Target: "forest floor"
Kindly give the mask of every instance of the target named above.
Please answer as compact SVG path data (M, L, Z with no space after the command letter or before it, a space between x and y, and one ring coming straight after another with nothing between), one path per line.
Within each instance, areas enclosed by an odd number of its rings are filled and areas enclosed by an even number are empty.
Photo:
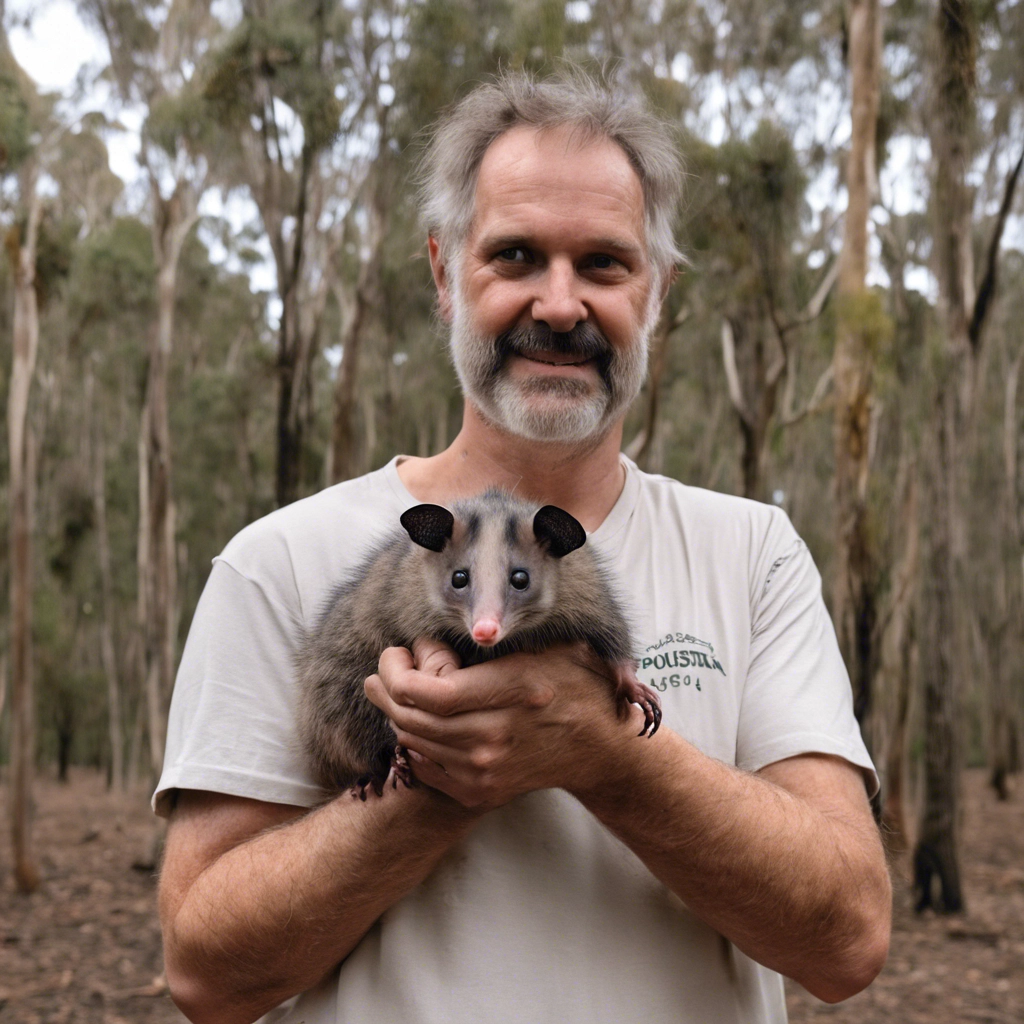
M35 839L44 877L40 890L28 897L16 895L11 889L9 844L5 835L0 847L0 1024L182 1024L184 1019L167 996L162 970L153 872L132 868L148 849L153 827L145 793L119 798L106 793L98 775L79 770L67 786L46 779L38 782ZM970 913L960 918L916 917L901 865L896 868L896 907L891 955L883 973L867 991L837 1006L824 1005L794 985L787 986L791 1024L823 1020L839 1024L948 1024L967 1022L1017 1024L1024 1019L1024 791L1019 790L1008 803L998 803L978 771L966 776L964 847L964 889ZM0 787L0 821L7 821L6 787Z

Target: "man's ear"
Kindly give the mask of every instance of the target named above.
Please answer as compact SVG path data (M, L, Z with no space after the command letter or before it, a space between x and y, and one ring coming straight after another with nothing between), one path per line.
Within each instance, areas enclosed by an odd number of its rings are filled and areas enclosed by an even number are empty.
M439 242L431 235L428 239L428 251L432 273L438 296L438 308L440 316L445 323L450 323L452 315L452 304L447 269L442 257Z

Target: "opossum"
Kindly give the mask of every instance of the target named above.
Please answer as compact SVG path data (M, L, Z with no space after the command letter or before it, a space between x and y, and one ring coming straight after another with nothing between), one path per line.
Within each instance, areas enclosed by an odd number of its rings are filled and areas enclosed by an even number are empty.
M419 504L400 515L401 526L366 558L354 574L331 594L316 626L305 635L297 657L301 732L316 780L325 790L347 789L365 800L369 785L379 794L392 770L392 785L413 783L410 770L385 715L364 696L364 679L375 673L381 652L394 645L410 648L418 637L429 637L451 645L465 667L516 652L538 652L560 643L583 642L612 669L620 708L636 702L646 714L641 736L654 736L662 717L659 695L637 679L630 629L600 559L586 543L586 532L574 517L553 505L538 508L501 491L493 490L453 504L451 511L436 504Z

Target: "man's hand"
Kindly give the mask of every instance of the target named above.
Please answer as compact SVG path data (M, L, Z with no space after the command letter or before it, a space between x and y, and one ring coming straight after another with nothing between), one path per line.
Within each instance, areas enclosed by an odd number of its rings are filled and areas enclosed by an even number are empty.
M365 680L366 696L388 716L400 744L408 750L415 777L469 807L482 811L501 806L522 793L545 788L570 788L581 779L592 781L604 770L616 744L636 739L639 709L626 722L618 715L610 670L582 646L560 646L538 654L516 654L460 670L455 653L441 643L420 639L411 653L404 648L387 649L380 658L379 673Z

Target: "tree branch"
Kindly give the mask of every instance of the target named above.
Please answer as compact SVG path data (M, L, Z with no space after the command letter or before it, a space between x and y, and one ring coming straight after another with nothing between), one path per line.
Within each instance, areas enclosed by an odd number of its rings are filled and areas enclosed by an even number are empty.
M736 360L734 331L728 318L723 318L721 332L721 343L724 367L726 375L729 395L732 404L743 423L752 427L752 418L743 397Z
M903 504L902 517L907 529L903 555L896 569L894 584L872 630L872 646L880 648L892 621L910 595L918 572L919 553L918 502L918 487L916 475L912 471L907 481Z
M1006 223L1012 206L1017 185L1024 162L1024 151L1008 177L1005 187L1003 199L995 223L987 254L985 273L979 286L968 329L968 335L972 349L976 352L980 346L984 325L996 292L998 270L999 250Z
M803 311L792 320L784 324L778 324L777 329L781 336L799 327L808 325L820 316L829 295L838 277L840 260L837 256L830 266L814 294Z
M804 408L798 412L793 412L791 408L784 411L781 421L781 426L793 426L808 416L815 414L825 406L829 391L833 382L834 374L833 365L829 363L818 379L811 396Z
M1011 363L1006 378L1004 393L1003 449L1007 520L1013 527L1013 534L1019 543L1021 538L1020 519L1017 507L1017 428L1016 401L1021 364L1024 359L1024 347L1022 347Z

